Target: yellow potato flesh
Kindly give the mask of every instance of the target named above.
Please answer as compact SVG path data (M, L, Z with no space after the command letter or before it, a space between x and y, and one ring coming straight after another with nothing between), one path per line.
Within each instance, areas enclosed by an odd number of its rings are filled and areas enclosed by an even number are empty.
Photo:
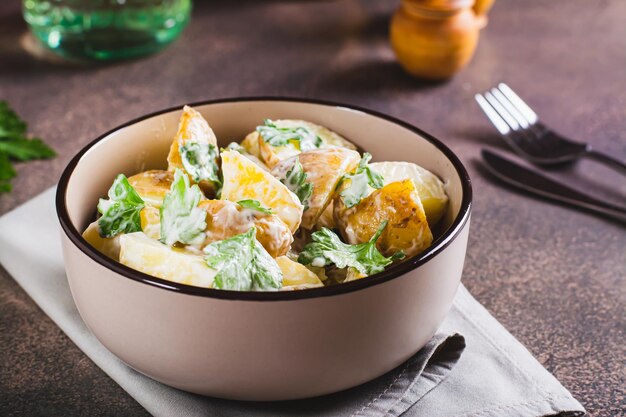
M195 254L179 248L170 247L150 238L141 232L120 235L120 262L129 267L153 276L174 282L208 288L212 286L216 272L207 265L201 254Z
M120 248L119 235L109 238L104 238L100 236L97 220L89 225L82 235L85 240L97 250L113 260L119 260Z
M303 207L297 196L290 191L287 187L269 173L265 171L236 151L225 151L222 155L223 187L221 199L236 202L241 200L250 199L258 200L262 206L271 209L288 226L292 233L298 229L302 217Z
M293 261L285 256L281 256L275 259L283 274L283 285L282 290L292 290L318 287L322 287L323 284L315 273L311 271L301 264Z
M154 207L160 207L167 192L169 192L173 179L173 173L168 171L156 170L150 170L132 176L127 179L147 205Z

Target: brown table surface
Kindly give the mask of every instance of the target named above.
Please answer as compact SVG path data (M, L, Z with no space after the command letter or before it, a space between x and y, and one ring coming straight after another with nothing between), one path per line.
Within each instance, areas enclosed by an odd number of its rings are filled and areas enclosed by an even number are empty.
M0 215L55 184L68 159L97 135L132 118L165 107L205 99L246 95L277 95L322 98L364 106L399 117L437 136L459 154L471 173L475 195L471 234L463 280L473 295L555 375L593 415L617 415L625 412L626 229L610 221L515 193L493 182L480 167L479 148L489 147L508 152L473 101L473 94L503 80L520 92L550 126L626 160L626 1L620 0L590 2L581 0L497 0L473 61L451 81L431 85L408 77L397 65L387 42L388 20L397 2L376 1L295 2L257 1L242 2L196 1L192 22L179 40L161 53L144 59L105 65L61 65L35 59L23 49L25 30L17 0L0 5L0 99L6 99L28 120L33 133L46 139L60 154L56 159L19 165L13 193L0 196ZM0 267L0 415L143 415L145 411L75 346ZM626 202L626 180L599 165L583 162L555 176L566 177L578 186L621 202Z

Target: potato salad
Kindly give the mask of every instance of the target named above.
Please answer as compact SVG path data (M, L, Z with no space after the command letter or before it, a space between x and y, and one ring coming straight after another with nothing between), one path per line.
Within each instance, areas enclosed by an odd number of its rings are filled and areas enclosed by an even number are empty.
M121 173L114 179L106 197L97 204L99 216L83 233L83 237L103 254L131 268L162 279L199 287L241 291L298 290L339 284L377 274L395 262L417 255L430 246L433 240L432 230L447 210L448 200L443 182L426 169L409 162L372 162L370 153L360 154L354 144L327 128L302 120L260 120L259 125L239 143L234 142L224 148L218 148L216 135L201 114L185 105L168 154L166 170L148 170L128 177Z

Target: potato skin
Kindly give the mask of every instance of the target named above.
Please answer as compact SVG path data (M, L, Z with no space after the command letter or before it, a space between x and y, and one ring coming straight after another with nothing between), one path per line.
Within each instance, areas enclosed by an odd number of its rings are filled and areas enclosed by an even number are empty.
M389 183L380 189L376 190L354 207L347 208L338 194L334 201L334 218L344 240L352 245L368 241L374 234L382 222L388 220L388 225L377 242L377 248L386 256L390 256L399 251L403 251L408 258L421 252L431 244L433 237L427 222L425 214L412 180Z
M359 163L360 155L356 151L339 147L333 148L318 149L305 152L287 159L275 166L271 173L278 178L284 178L297 159L307 175L307 181L313 185L312 193L308 200L308 208L304 210L300 227L309 230L313 229L317 221L334 197L335 190L340 179L345 173L353 171Z
M239 204L224 200L204 200L199 203L199 207L207 211L207 226L205 230L207 236L202 246L217 241L223 240L248 231L254 226L257 230L256 238L273 258L286 254L289 250L293 241L293 237L289 228L279 217L273 214L269 215L254 210L242 208Z

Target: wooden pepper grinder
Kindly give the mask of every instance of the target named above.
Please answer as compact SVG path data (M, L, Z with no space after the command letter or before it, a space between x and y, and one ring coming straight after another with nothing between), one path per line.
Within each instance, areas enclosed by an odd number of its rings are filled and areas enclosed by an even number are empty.
M449 78L467 64L473 55L479 38L479 32L487 23L486 14L494 0L402 0L401 5L392 18L390 32L391 44L400 63L408 73L421 78L438 80Z

